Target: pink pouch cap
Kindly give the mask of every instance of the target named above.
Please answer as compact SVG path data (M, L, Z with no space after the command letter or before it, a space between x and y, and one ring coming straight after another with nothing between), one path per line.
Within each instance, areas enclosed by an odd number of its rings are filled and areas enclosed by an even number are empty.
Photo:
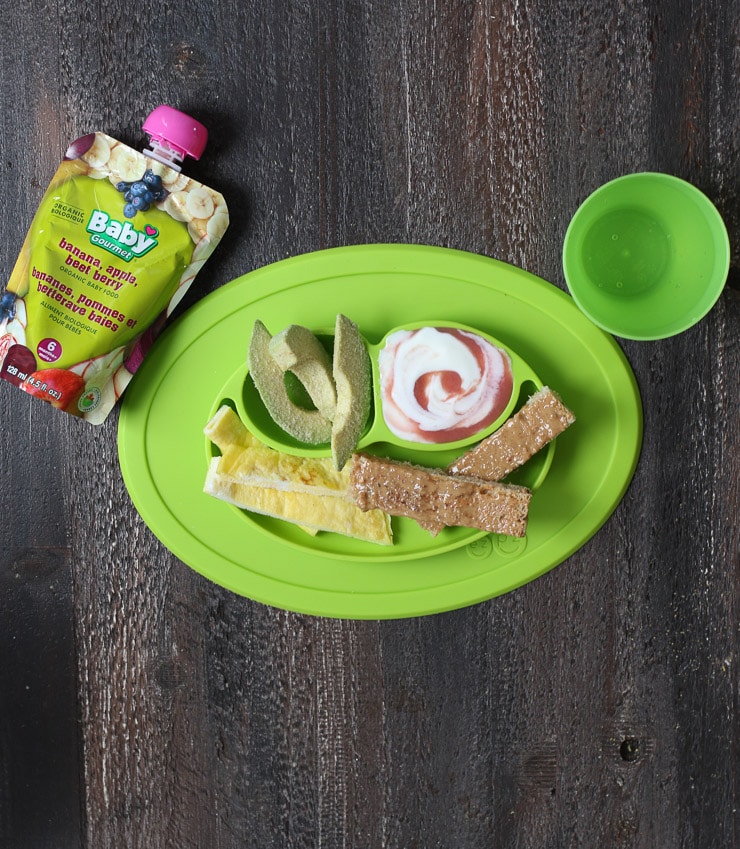
M180 154L182 159L186 155L198 160L204 151L208 138L208 132L205 126L188 115L167 105L160 105L149 114L141 127L153 141L166 146Z

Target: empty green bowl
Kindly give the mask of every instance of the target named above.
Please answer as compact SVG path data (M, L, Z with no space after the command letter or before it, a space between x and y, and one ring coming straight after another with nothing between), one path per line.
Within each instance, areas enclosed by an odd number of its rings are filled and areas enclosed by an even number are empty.
M729 239L724 222L712 202L692 184L668 174L645 172L620 177L601 186L582 203L569 224L564 241L563 265L566 282L576 305L599 327L619 337L636 340L655 340L675 335L687 329L704 317L718 300L727 279L730 259Z

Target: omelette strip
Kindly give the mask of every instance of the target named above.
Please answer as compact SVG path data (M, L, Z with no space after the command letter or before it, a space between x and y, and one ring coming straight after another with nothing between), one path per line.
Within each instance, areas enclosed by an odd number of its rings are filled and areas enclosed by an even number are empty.
M220 468L222 474L230 477L236 482L257 486L262 486L294 492L346 497L349 481L349 469L338 472L330 458L316 458L296 456L278 451L264 444L250 433L233 409L224 404L205 427L204 433L220 449L223 458Z
M238 445L231 445L222 450L221 471L238 482L258 486L263 486L293 492L304 492L308 494L344 497L349 483L349 469L338 472L329 458L314 458L293 456L270 448L258 443L246 449Z
M364 513L352 503L340 497L295 493L262 486L252 486L237 482L220 474L220 458L215 456L210 463L204 489L206 493L243 509L280 519L316 531L330 531L365 541L386 545L392 545L390 517L378 509Z
M232 408L224 403L218 410L204 428L204 433L219 449L223 453L229 446L238 445L244 448L262 444L252 435Z
M206 493L243 509L288 521L313 534L319 531L328 531L383 545L392 545L391 517L380 510L362 512L348 497L349 470L338 473L329 458L305 458L284 454L266 446L250 433L233 410L225 405L219 409L203 431L222 453L211 460L203 489Z

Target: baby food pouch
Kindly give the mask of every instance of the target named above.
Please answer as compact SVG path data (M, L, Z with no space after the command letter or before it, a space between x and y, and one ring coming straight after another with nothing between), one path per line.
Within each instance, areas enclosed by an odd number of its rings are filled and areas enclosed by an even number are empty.
M142 128L150 136L150 148L142 153L98 131L73 141L43 197L0 302L0 377L23 390L95 425L103 422L123 392L158 332L222 237L230 221L223 195L182 174L180 164L187 154L198 160L207 142L207 128L170 106L160 106L149 115Z

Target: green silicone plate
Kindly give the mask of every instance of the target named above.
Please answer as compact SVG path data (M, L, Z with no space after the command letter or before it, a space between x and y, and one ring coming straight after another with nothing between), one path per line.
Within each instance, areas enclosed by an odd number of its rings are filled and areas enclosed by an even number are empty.
M285 260L249 273L203 299L161 335L124 395L119 422L119 454L123 476L133 502L149 528L175 555L204 576L237 593L277 607L324 616L379 619L425 615L473 604L519 587L562 562L597 531L617 506L632 477L640 451L642 419L639 393L631 370L617 343L583 316L568 295L545 281L496 260L443 248L403 245L369 245L326 250ZM288 523L246 513L202 493L209 451L202 429L218 403L233 400L235 375L242 375L251 328L257 317L275 332L293 322L316 328L331 327L338 311L354 320L370 343L379 342L391 328L443 319L478 329L515 351L542 383L554 388L575 413L578 421L556 440L556 447L531 460L521 471L517 482L534 483L527 537L519 540L462 529L446 529L433 539L409 520L394 519L394 547L382 547L325 533L313 538ZM420 461L414 451L388 444L388 455ZM378 454L387 446L372 446Z

